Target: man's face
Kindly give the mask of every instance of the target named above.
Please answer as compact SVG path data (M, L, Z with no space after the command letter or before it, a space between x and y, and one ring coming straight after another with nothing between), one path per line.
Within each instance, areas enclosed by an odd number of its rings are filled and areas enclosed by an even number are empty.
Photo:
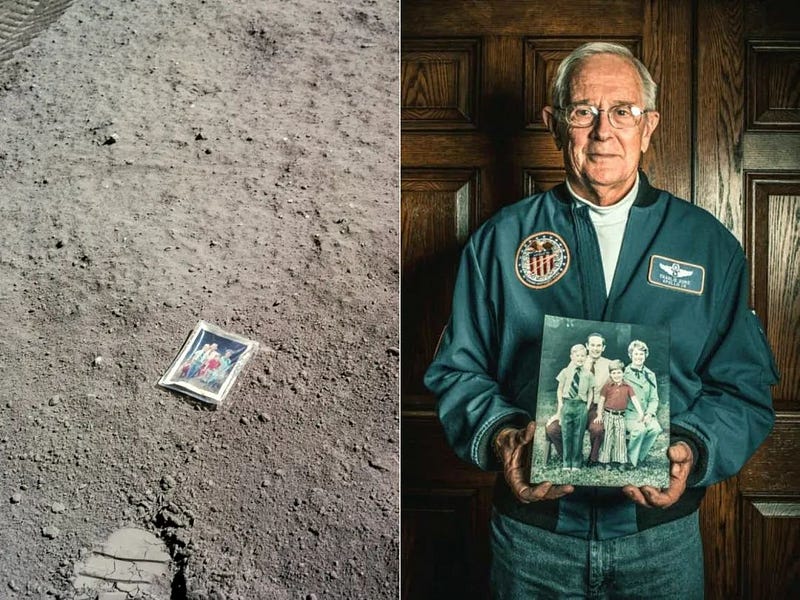
M600 204L611 204L620 199L633 185L642 153L647 150L651 136L660 119L657 112L645 113L637 126L627 129L616 129L610 123L606 112L610 107L622 104L629 104L644 108L644 100L639 77L635 67L620 56L606 54L590 56L575 70L570 87L570 103L588 103L602 110L593 126L583 128L569 127L557 141L562 148L569 182L580 196L593 200L600 198ZM554 117L544 117L555 136L565 130L557 128ZM603 197L609 199L603 203Z
M604 343L602 339L596 336L590 336L587 341L587 347L589 355L592 359L596 359L600 357L603 352L605 347Z

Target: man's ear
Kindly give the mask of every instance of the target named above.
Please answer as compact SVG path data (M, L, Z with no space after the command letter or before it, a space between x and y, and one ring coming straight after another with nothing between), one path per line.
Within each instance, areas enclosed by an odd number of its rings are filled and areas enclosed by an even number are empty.
M646 152L649 146L651 137L653 133L656 129L660 121L660 114L656 111L649 111L645 116L644 125L642 133L641 150L642 154Z
M559 133L559 122L554 108L550 106L545 106L542 111L542 117L545 125L551 134L555 141L556 146L558 150L561 150L562 145Z

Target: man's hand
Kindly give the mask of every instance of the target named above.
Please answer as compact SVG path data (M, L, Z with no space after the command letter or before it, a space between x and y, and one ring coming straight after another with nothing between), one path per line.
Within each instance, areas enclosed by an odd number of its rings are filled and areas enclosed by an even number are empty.
M686 443L680 442L670 446L667 453L670 461L670 480L668 488L657 489L651 486L644 486L640 488L630 485L623 487L623 492L632 500L638 504L647 507L667 508L676 502L685 491L687 479L691 471L693 460L692 451Z
M544 482L533 485L528 484L530 448L533 439L536 426L535 421L531 421L525 429L505 428L498 433L494 441L496 454L502 460L505 478L512 492L521 503L528 503L546 499L551 500L559 498L575 490L571 485L556 486L549 482Z

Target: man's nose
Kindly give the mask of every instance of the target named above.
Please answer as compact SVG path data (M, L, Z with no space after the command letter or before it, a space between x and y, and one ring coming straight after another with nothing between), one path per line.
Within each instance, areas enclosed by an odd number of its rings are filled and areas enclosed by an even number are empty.
M613 129L606 110L600 110L592 126L592 135L597 139L606 139L611 136Z

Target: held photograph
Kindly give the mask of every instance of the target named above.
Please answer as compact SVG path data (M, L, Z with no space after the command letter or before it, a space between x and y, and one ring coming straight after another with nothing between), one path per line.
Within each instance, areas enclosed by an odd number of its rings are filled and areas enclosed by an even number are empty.
M207 403L218 405L224 401L240 372L257 349L258 343L227 331L201 320L197 324L172 364L160 380L158 385L190 396Z
M669 479L669 463L666 453L669 441L669 328L548 316L545 318L536 405L536 430L532 448L530 482L618 487L625 485L667 487Z

